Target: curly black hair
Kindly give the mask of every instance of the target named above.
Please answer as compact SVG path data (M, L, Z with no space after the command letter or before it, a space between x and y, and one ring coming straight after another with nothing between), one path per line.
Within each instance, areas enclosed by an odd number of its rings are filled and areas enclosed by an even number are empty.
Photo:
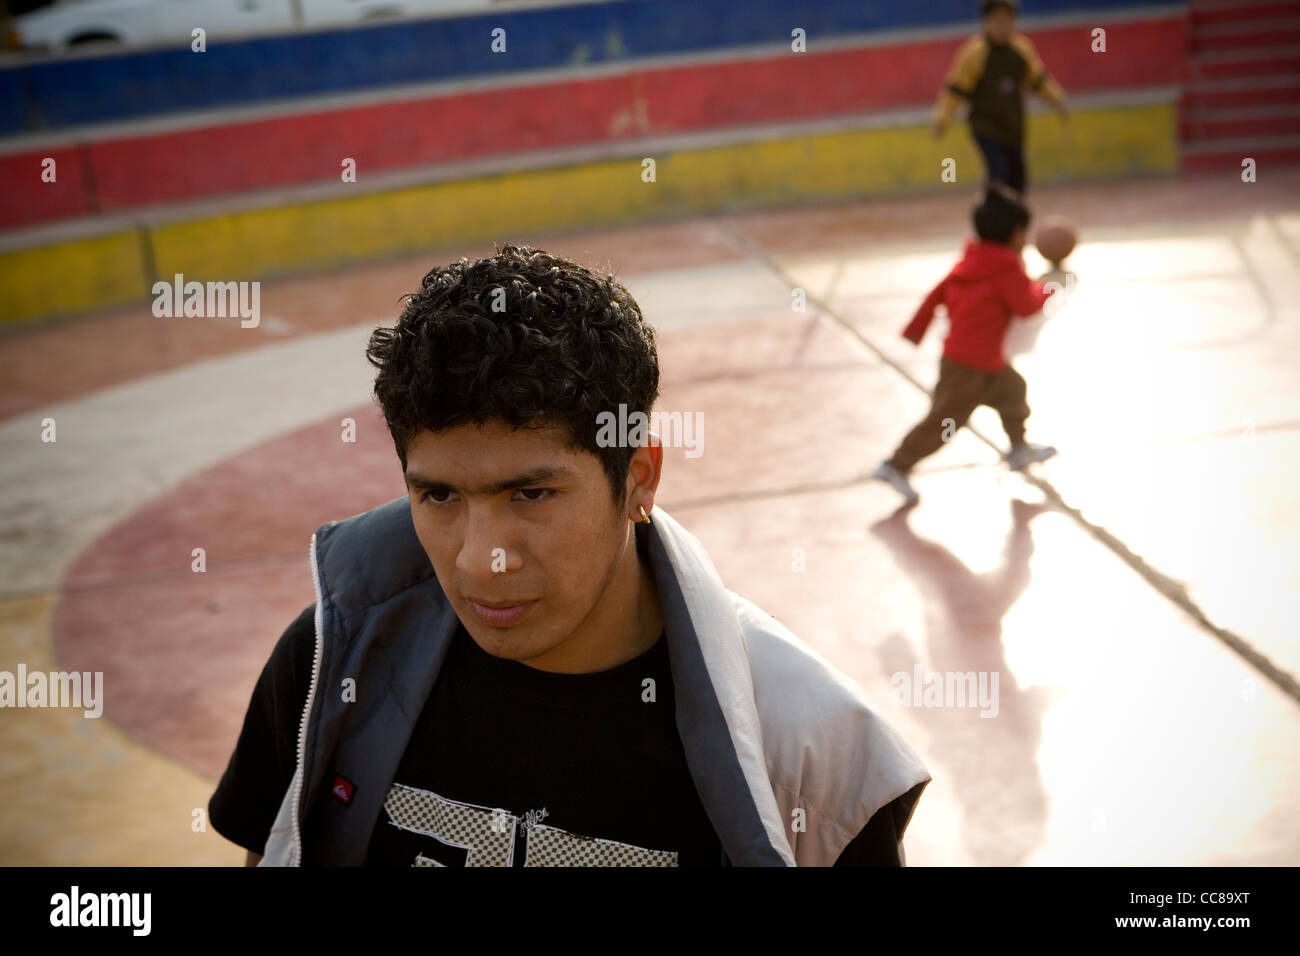
M394 328L380 327L371 334L366 355L378 372L374 389L405 471L408 444L418 433L498 420L517 428L557 423L567 430L570 446L598 456L608 477L616 506L622 505L633 447L599 447L597 414L618 409L619 404L648 415L658 395L659 367L654 333L627 289L611 275L601 277L573 261L525 246L505 244L493 255L471 263L465 258L426 273L419 291L404 296L405 306Z

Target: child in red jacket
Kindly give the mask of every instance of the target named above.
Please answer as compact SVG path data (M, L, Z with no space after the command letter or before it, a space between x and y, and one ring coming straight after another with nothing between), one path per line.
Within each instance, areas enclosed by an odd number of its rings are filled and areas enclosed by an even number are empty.
M904 439L892 456L877 467L872 476L890 484L912 503L920 498L907 478L915 463L939 449L967 420L977 406L986 405L997 410L1012 447L1005 457L1012 470L1055 456L1056 448L1025 443L1024 428L1030 410L1026 402L1027 383L1004 359L1003 341L1012 317L1030 317L1039 312L1052 293L1027 276L1020 258L1031 214L1023 204L995 187L975 209L972 217L978 238L967 241L963 258L930 293L902 334L918 345L939 304L946 305L950 326L929 413Z

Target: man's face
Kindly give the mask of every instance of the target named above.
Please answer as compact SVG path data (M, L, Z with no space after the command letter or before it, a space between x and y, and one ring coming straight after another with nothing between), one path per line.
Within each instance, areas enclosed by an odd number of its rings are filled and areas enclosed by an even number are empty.
M570 447L560 426L514 430L503 421L419 433L407 446L406 478L415 530L455 611L474 641L489 654L526 663L561 645L582 624L610 582L627 549L634 546L628 515L614 505L607 476L597 456Z
M991 39L998 43L1008 43L1014 30L1015 18L1014 13L1005 6L996 6L982 20L984 33Z

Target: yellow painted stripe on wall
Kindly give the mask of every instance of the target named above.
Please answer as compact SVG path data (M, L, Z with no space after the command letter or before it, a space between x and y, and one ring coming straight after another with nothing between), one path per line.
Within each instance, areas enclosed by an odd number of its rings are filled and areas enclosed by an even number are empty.
M964 128L936 142L926 128L886 128L777 140L656 155L656 182L643 183L640 157L556 169L535 170L344 199L245 212L212 220L176 224L154 229L156 262L163 277L179 272L202 281L315 268L463 242L516 238L523 233L633 222L644 218L939 187L944 158L956 160L957 185L976 185L983 176L981 162ZM1030 174L1034 182L1176 170L1177 158L1174 110L1169 106L1101 110L1079 113L1064 126L1055 115L1031 116L1028 130Z
M1153 172L1172 173L1179 169L1177 112L1173 104L1088 111L1072 114L1065 124L1055 115L1037 114L1030 117L1027 130L1029 175L1032 182L1077 179L1119 177Z
M314 269L460 243L515 239L526 233L608 225L727 209L882 194L909 189L974 188L983 177L981 162L966 130L959 126L937 141L924 126L809 135L656 155L655 183L642 182L642 157L602 161L255 210L153 227L150 232L157 275L168 279L176 273L196 281L249 279L285 272ZM1051 114L1032 115L1027 126L1030 183L1176 171L1178 163L1176 117L1172 104L1091 110L1073 114L1067 125ZM0 295L7 291L4 322L114 304L147 295L133 236L128 250L117 236L0 256ZM956 183L942 182L943 162L955 160ZM60 274L77 279L70 285L59 281Z
M142 260L141 237L134 230L102 236L8 252L0 254L0 325L16 325L56 316L73 314L135 301L147 295L149 289Z
M312 203L249 211L212 219L163 225L153 231L158 272L165 277L180 272L190 279L237 278L278 270L319 268L368 258L469 241L495 238L508 239L527 231L578 228L584 225L625 221L656 210L654 184L641 184L636 160L599 162L564 168L521 172Z

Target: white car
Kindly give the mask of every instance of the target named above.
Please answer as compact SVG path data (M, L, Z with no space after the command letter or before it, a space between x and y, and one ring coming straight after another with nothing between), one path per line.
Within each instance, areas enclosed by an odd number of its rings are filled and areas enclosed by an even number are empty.
M311 27L397 17L408 17L484 9L494 5L490 0L64 0L15 17L13 24L20 47L59 49L90 43L112 43L132 46L153 45L190 45L194 28L203 27L209 40L263 33L286 32L298 27Z

